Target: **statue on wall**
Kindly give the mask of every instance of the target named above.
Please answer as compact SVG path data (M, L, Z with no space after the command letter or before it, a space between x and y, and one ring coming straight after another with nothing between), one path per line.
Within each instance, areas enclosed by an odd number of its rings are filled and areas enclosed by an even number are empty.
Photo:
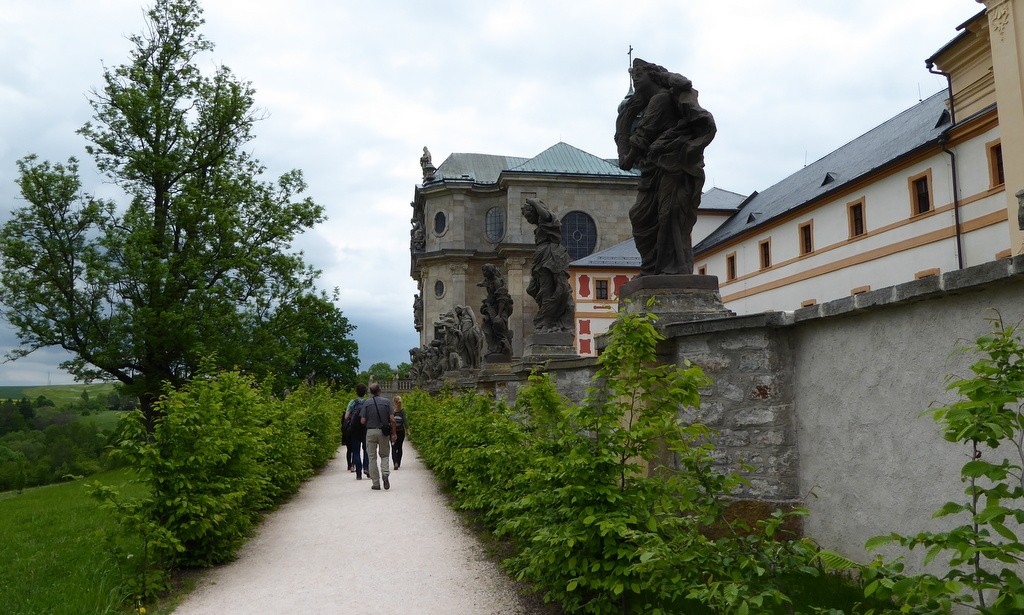
M458 350L463 366L475 369L481 368L482 358L482 351L484 343L482 330L477 323L475 314L470 306L455 306L453 311L457 321L458 331Z
M629 212L635 243L641 258L641 275L676 274L693 274L693 255L691 232L695 223L705 178L703 151L717 134L713 116L698 104L698 94L690 80L661 66L636 58L630 71L636 93L620 103L615 135L620 168L627 170L638 168L641 174L636 202Z
M534 231L536 247L531 270L531 279L526 292L538 302L539 309L534 319L534 330L539 333L574 333L574 312L575 306L569 281L568 267L571 261L565 248L561 243L561 229L559 219L554 216L540 200L528 198L522 208L522 213L528 222L537 226Z
M1024 230L1024 190L1021 190L1015 193L1015 195L1018 200L1018 226L1020 230Z
M477 285L482 287L488 292L481 305L482 328L489 354L503 354L511 357L512 349L511 342L513 336L508 324L513 307L513 300L508 291L505 279L496 266L488 263L482 266L484 280Z
M418 292L414 297L413 305L414 327L417 332L422 331L423 325L423 302L422 297Z
M436 360L440 365L437 375L438 379L444 371L454 371L464 368L480 368L482 363L483 333L477 323L475 314L469 306L456 306L452 309L441 315L439 320L435 322L435 339L431 343L431 347L437 347L433 350L428 348L428 354L433 355L430 360Z
M428 148L424 146L422 155L420 158L420 164L423 175L423 181L426 182L433 180L435 177L436 168L432 165L432 158Z
M410 204L413 209L413 215L410 221L411 225L410 236L410 246L412 251L417 252L422 252L425 248L425 229L424 210L423 203L414 200Z

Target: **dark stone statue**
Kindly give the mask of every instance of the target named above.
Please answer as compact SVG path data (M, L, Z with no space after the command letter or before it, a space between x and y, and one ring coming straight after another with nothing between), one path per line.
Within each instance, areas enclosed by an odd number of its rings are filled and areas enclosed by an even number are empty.
M436 169L432 163L432 158L431 154L426 146L424 146L422 155L420 159L420 164L423 175L423 181L425 182L432 181L435 177Z
M693 274L693 255L691 232L695 223L705 178L703 151L717 133L712 115L698 104L698 93L688 78L638 58L634 60L631 71L635 92L620 104L615 133L620 168L627 170L637 167L641 174L636 202L629 212L635 243L641 258L641 275Z
M1018 200L1018 226L1020 230L1024 230L1024 190L1021 190L1015 193L1015 195Z
M422 331L423 325L423 305L422 296L418 293L414 296L413 307L414 326L416 331Z
M481 305L482 328L489 355L500 355L511 356L512 350L511 342L513 335L508 326L509 319L513 308L513 300L507 289L506 281L496 266L492 264L486 264L482 267L484 280L477 285L485 288L487 294Z
M561 245L561 232L560 221L547 208L542 201L528 198L522 208L522 212L527 221L536 226L535 233L536 248L531 269L531 279L526 292L538 302L539 309L534 319L534 330L539 333L574 333L574 302L568 279L568 268L571 261L565 247Z

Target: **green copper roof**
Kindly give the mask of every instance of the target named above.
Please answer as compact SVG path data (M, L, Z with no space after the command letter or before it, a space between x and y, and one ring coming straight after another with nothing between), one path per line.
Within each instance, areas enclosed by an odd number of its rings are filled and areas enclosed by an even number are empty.
M451 153L437 169L433 182L471 182L477 184L496 184L503 173L521 174L547 174L628 177L636 177L638 173L631 171L624 171L618 168L614 161L605 160L564 143L560 142L532 158L470 153Z
M562 142L559 143L508 171L516 173L545 173L579 175L618 176L627 177L636 176L634 172L622 170L605 160Z

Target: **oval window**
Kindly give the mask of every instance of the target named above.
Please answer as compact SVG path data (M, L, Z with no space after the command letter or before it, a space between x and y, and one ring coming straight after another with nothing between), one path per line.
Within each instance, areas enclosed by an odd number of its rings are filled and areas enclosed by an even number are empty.
M570 211L561 219L562 243L566 248L572 261L588 256L593 252L596 245L597 237L596 224L589 215L581 211Z
M445 287L444 282L439 280L435 282L434 291L435 297L440 298L444 296L445 291Z
M497 207L493 207L487 211L485 219L485 230L487 239L492 242L498 242L503 238L505 230L505 217L503 209Z
M444 233L446 229L447 222L445 212L439 211L435 214L434 221L434 227L435 233L439 235Z

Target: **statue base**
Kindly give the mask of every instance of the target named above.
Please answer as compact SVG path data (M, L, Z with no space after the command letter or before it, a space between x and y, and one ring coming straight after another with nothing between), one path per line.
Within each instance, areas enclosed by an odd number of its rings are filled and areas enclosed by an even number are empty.
M507 352L495 352L489 353L484 356L484 364L487 365L492 364L511 363L511 353L506 351Z
M678 275L655 275L639 277L622 285L619 294L619 312L634 313L655 313L658 317L657 325L663 326L683 322L689 322L735 316L734 312L725 308L720 295L717 276L682 274ZM646 305L651 299L655 300L651 306Z
M559 332L555 333L535 333L527 336L522 361L528 363L540 363L550 359L574 359L579 357L573 344L576 336L571 332Z

